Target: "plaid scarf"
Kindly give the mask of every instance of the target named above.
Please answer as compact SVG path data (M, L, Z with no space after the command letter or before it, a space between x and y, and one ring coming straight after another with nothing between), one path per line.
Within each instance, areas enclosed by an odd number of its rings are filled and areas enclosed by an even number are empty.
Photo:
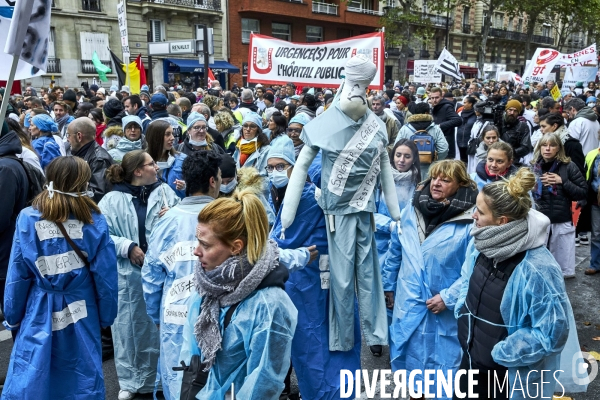
M426 224L425 236L429 236L438 225L474 207L478 191L470 186L464 187L460 187L454 195L439 202L431 197L430 187L431 179L428 179L420 184L415 191L413 199L413 203L423 216Z

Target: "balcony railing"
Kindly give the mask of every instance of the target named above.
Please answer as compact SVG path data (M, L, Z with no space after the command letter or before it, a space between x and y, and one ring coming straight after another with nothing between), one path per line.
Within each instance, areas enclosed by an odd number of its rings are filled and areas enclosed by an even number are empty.
M449 18L445 16L439 15L434 14L420 13L421 18L424 19L429 19L430 22L435 26L441 27L445 28L446 26L447 20L448 22L448 26L452 28L453 22L453 18L451 17Z
M527 35L523 33L494 28L490 28L489 31L489 36L517 41L525 42L527 38Z
M471 33L471 25L469 24L463 24L462 27L462 33L469 34Z
M82 73L87 74L96 74L97 72L93 64L92 60L81 60L81 69ZM111 61L108 61L102 60L101 63L108 67L112 69Z
M360 7L347 7L347 11L372 15L383 16L384 12L382 11L367 9Z
M430 54L428 50L424 50L422 49L419 54L421 59L428 59L430 56Z
M537 43L550 45L554 45L554 40L552 37L537 35L533 35L532 40L533 42Z
M54 73L61 73L61 68L60 59L54 58L48 58L46 72L47 74Z
M159 4L172 5L188 7L192 8L209 10L214 11L221 11L221 0L145 0L152 3Z
M338 8L339 6L335 4L330 4L319 2L312 1L312 12L315 13L327 14L334 15L338 15Z

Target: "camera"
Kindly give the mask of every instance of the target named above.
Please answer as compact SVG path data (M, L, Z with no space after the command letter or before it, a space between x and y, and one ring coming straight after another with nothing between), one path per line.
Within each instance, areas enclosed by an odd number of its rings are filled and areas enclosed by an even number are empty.
M503 115L505 110L505 105L496 103L492 101L483 102L482 101L475 104L475 110L481 114L483 121L488 121L492 122L495 126L501 126L502 122Z

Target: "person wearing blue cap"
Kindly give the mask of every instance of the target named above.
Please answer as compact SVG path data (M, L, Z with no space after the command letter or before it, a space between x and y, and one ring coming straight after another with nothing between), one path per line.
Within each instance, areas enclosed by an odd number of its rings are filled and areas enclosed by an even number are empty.
M328 290L323 290L321 281L328 276L328 249L325 217L315 198L316 186L311 182L305 182L294 223L286 229L285 239L281 238L282 225L280 211L290 177L296 161L293 142L285 135L271 143L266 167L271 184L271 200L278 215L271 233L271 239L276 241L281 250L280 256L285 257L290 249L306 249L305 267L292 272L286 284L286 291L298 310L298 323L292 344L291 358L297 377L302 398L319 399L340 398L339 369L360 369L360 330L355 309L354 347L348 351L329 351L328 336L329 329L328 318ZM315 366L327 366L316 371Z
M120 139L116 147L108 151L108 152L116 163L121 163L124 155L130 151L142 149L142 133L143 127L141 119L136 115L127 115L122 120L123 134L123 138Z
M150 104L152 111L151 116L153 121L160 118L165 118L169 117L167 110L168 99L164 94L160 93L156 93L151 97Z
M55 158L61 155L60 146L52 135L58 131L58 126L48 114L40 114L32 117L31 120L29 129L32 137L32 145L40 157L40 163L43 169Z
M188 134L182 143L179 145L178 150L188 156L199 151L213 151L217 154L223 154L224 152L223 148L216 144L214 139L208 132L208 127L206 119L203 115L194 111L189 114L187 121L188 121Z
M265 177L266 173L267 155L270 147L268 138L262 131L262 119L256 112L247 112L242 121L242 134L236 145L236 149L233 155L237 168L253 166L258 169L259 173Z

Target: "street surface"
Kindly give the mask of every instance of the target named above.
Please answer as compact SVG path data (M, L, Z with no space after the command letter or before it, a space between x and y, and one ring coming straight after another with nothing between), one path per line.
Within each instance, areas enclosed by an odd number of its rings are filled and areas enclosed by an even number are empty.
M586 277L583 273L589 264L590 246L582 246L577 248L577 255L576 278L565 282L574 313L581 347L583 351L600 353L600 274ZM389 356L389 349L385 347L382 357L377 358L372 356L368 348L363 341L362 354L362 368L371 371L375 369L390 369ZM105 376L106 394L106 400L117 400L119 388L113 359L103 363L103 368ZM5 376L7 369L12 348L12 342L10 333L4 330L0 330L0 376ZM589 385L587 394L564 394L575 400L600 400L600 376ZM293 393L298 391L295 379L293 379L292 388ZM151 399L152 395L136 396L136 399ZM378 385L374 399L380 399L380 390ZM393 385L389 385L388 393L393 392ZM366 398L363 386L361 399Z

